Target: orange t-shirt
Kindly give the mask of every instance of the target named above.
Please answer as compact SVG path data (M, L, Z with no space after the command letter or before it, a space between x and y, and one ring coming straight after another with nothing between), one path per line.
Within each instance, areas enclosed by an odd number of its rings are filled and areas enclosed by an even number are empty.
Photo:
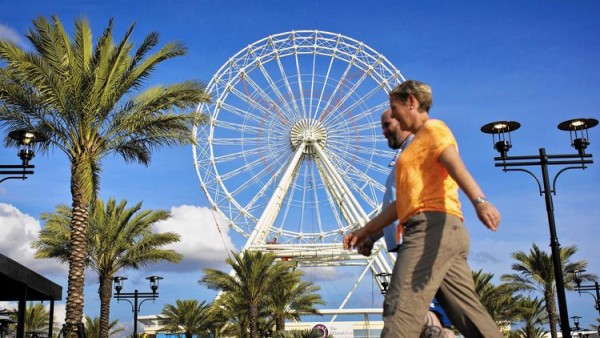
M449 175L446 169L439 160L441 153L449 146L457 147L456 141L450 130L445 123L439 120L429 119L417 132L412 142L403 152L396 164L396 202L398 218L401 225L405 224L409 218L419 212L430 211L436 211L445 212L463 219L458 193L458 185ZM403 230L403 226L398 226L397 236L399 239Z

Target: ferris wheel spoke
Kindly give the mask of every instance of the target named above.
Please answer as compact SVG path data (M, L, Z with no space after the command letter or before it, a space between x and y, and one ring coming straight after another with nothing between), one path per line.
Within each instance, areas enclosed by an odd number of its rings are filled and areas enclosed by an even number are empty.
M326 120L327 116L335 111L331 106L332 102L336 96L340 92L343 85L346 80L349 73L353 66L352 62L348 63L348 64L336 85L320 113L318 120L321 121ZM340 98L337 99L340 100Z
M264 143L264 138L252 137L246 137L240 140L240 138L227 138L222 137L218 138L215 138L211 141L214 146L235 146L239 145L244 146L255 146L260 145Z
M363 84L365 79L367 78L367 74L363 73L359 79L353 85L344 95L331 109L333 111L337 111L342 105L346 103L353 94L355 94L357 89ZM323 123L327 123L327 120L332 116L342 116L348 111L353 111L351 110L359 104L363 102L362 100L356 100L351 106L341 111L337 114L330 114L323 119Z
M250 76L244 76L244 81L249 84L252 89L262 97L261 101L262 101L268 105L267 110L267 115L263 118L267 119L273 112L276 115L281 124L285 125L289 123L289 119L285 117L290 113L286 113L281 109L282 107L275 102ZM251 96L248 94L247 92L247 96Z
M251 113L246 109L240 108L226 103L222 103L221 105L223 113L224 112L229 112L242 119L246 119L250 121L252 121L258 124L264 123L264 118L260 117L257 115Z
M287 89L288 94L290 103L292 104L294 109L292 110L295 112L300 112L291 86L289 82L288 77L285 70L280 57L275 57L276 62L282 79L286 89ZM301 115L298 115L299 118L301 118Z
M316 66L317 55L316 52L316 33L315 36L315 51L313 51L312 57L311 68L312 66L311 77L310 85L309 102L309 106L308 111L309 117L314 117L312 108L313 108L314 86L315 86Z
M274 172L271 170L266 170L269 168L264 168L261 172L261 177L269 172L272 176L261 186L259 190L249 202L244 206L248 210L253 210L257 208L257 202L262 198L266 196L265 192L272 187L274 183L276 183L281 174L286 167L281 166ZM251 180L248 181L241 185L243 186L256 184L257 183ZM254 178L258 178L258 174L257 176Z
M240 91L237 87L229 87L229 92L243 102L247 103L250 108L255 108L259 110L265 117L270 115L269 107L265 107L262 103ZM252 109L248 109L243 116L252 115L251 110ZM264 118L259 118L258 121L264 121ZM244 109L241 110L244 111Z
M332 72L334 62L336 58L335 56L335 52L333 52L329 59L329 63L327 69L327 70L318 100L316 110L315 108L313 119L318 120L319 120L318 116L320 113L320 106L324 99L325 91L329 82L331 72ZM339 39L338 37L338 41L339 43Z
M267 70L264 66L262 62L258 62L258 67L261 73L267 82L270 88L279 100L281 103L280 107L282 111L285 111L287 116L298 118L298 115L293 112L294 110L291 112L287 109L284 103L288 102L271 76Z
M329 119L324 120L323 123L330 125L337 126L346 122L343 118L350 115L349 121L356 121L361 119L366 116L372 116L375 112L375 114L379 114L389 107L388 101L383 102L374 106L369 107L363 111L359 114L355 115L351 115L350 112L354 112L359 105L363 104L372 98L376 93L382 89L375 87L371 89L372 90L361 97L361 98L355 101L337 114L334 115ZM376 121L380 121L377 118Z
M300 64L299 57L298 53L294 53L295 64L296 66L296 71L298 79L297 84L298 84L299 98L300 104L302 109L301 110L302 114L301 114L303 118L307 118L309 116L307 113L306 109L304 91L302 77L302 73L300 68Z
M379 104L379 105L362 110L357 111L359 112L354 111L354 114L340 114L334 119L325 122L326 125L335 130L342 128L347 128L352 125L353 126L367 124L368 122L368 128L371 129L376 130L380 128L380 120L379 116L388 106L388 104ZM373 116L377 116L377 118L373 118Z
M231 179L231 178L239 175L249 171L263 164L264 164L264 159L260 158L258 158L239 167L233 170L220 175L221 180L225 181Z
M347 66L340 78L333 92L322 111L319 120L326 120L327 116L331 112L335 111L335 107L330 108L331 103L332 105L332 100L338 92L341 92L342 85L344 85L347 81L350 82L348 75L355 66L355 59L358 54L362 48L358 47L348 62ZM340 99L335 104L335 106L338 106L340 102L344 102Z
M220 120L215 123L215 127L221 128L243 134L247 133L259 135L265 133L265 131L263 127L252 126L248 125L240 125L239 123Z
M219 156L215 156L214 158L216 162L221 163L237 160L244 158L250 158L256 155L261 155L268 151L269 147L265 146L261 146L259 147L255 147L251 149L246 149L239 151Z

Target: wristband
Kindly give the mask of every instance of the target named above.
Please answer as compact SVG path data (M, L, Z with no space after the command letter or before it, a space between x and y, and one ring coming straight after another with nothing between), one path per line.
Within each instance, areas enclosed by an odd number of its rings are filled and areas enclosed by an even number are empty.
M476 206L481 203L485 203L488 202L487 198L482 196L481 196L479 197L478 197L473 200L472 199L473 206Z

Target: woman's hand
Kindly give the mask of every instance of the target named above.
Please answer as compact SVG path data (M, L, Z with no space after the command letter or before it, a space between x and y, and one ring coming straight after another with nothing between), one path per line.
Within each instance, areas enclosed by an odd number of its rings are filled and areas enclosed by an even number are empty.
M492 231L496 231L501 221L501 217L500 213L496 207L492 204L487 201L482 203L478 203L474 206L478 217L483 224Z

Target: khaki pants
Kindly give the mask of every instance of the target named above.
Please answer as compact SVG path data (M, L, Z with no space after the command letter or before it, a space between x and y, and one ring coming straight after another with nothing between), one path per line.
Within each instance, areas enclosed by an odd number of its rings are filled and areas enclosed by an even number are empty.
M407 222L391 279L384 302L384 328L380 337L390 338L394 337L414 338L419 337L431 301L435 296L455 327L467 338L488 337L501 338L502 336L498 328L479 300L475 292L471 271L467 263L467 258L469 247L469 237L461 220L457 217L441 212L424 212L414 216Z

